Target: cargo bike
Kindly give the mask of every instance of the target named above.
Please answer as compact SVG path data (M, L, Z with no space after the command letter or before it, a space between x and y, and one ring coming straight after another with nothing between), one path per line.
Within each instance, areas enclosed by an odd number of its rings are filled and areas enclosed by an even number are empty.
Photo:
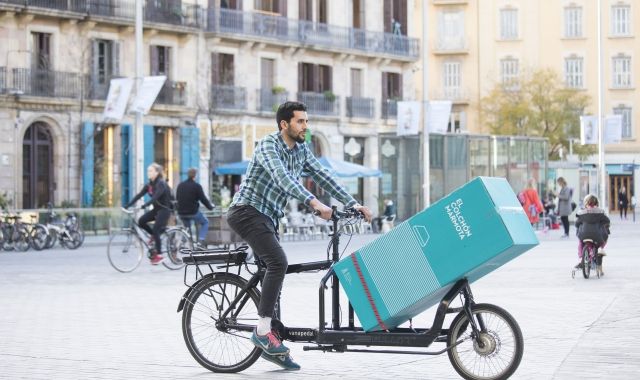
M401 327L380 331L366 332L355 324L354 310L350 302L348 309L348 321L346 327L341 324L339 281L333 267L340 259L339 243L345 227L363 216L354 210L338 211L334 205L332 217L331 254L327 250L327 259L323 261L288 265L287 274L308 272L327 271L320 281L319 292L319 318L317 327L289 327L279 321L280 311L278 306L272 326L282 340L306 343L304 351L432 355L447 354L455 370L465 379L506 379L515 372L523 356L523 336L515 319L506 311L498 306L475 302L467 279L458 280L440 300L431 328L407 327ZM261 356L261 350L253 345L249 339L257 322L257 309L260 298L259 284L265 273L265 266L257 259L250 265L248 247L244 246L231 250L182 251L185 264L184 281L188 288L179 303L178 312L182 312L182 329L185 342L189 351L199 364L211 371L223 373L239 372L248 368ZM331 322L325 320L325 293L331 279ZM444 347L435 351L423 350L435 343L443 343ZM445 316L456 314L449 326L445 327ZM452 304L459 297L462 305L456 308ZM250 274L250 278L241 277L243 270ZM193 274L196 280L189 285L188 279ZM257 267L251 270L249 265Z

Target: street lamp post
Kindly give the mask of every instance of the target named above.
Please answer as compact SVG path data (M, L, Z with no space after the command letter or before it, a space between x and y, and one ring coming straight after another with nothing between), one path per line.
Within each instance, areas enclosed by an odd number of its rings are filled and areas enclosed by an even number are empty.
M606 200L606 172L604 156L605 156L604 147L604 130L605 126L603 114L603 62L602 39L602 17L601 0L597 0L597 30L598 68L598 148L599 162L598 166L600 182L599 189L599 196L602 206L605 210L608 209L608 203Z
M132 136L134 149L134 163L133 190L132 194L135 194L142 186L144 182L144 175L143 168L144 162L143 119L142 111L136 109L135 116L135 124L132 132ZM143 0L136 0L135 4L136 8L135 29L135 86L136 96L139 96L142 84L143 76L143 64L142 60L143 48Z
M429 54L428 43L429 39L428 30L429 26L428 21L428 10L429 2L425 1L421 3L423 7L422 22L423 33L422 40L422 57L423 89L422 93L423 125L423 173L423 204L426 209L430 204L430 147L428 117L429 81L428 62Z

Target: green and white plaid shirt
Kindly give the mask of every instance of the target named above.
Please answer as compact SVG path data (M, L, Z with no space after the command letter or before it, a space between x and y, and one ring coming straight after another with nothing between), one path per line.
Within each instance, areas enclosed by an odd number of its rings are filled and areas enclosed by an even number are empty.
M232 202L230 206L243 205L249 205L271 218L277 226L279 218L285 216L283 211L289 198L294 198L308 205L311 200L315 198L299 181L303 173L309 176L321 187L339 201L349 208L358 202L341 186L335 181L327 169L322 166L305 143L298 143L290 150L279 132L275 132L262 139L257 145L252 159L247 169L246 176Z

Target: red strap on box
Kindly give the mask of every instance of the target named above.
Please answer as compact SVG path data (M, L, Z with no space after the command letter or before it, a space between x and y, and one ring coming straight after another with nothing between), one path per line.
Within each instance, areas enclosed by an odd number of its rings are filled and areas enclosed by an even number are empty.
M376 319L379 325L382 330L387 330L386 326L382 320L377 307L376 306L373 298L371 294L360 267L355 253L354 252L351 256L353 263L359 278L364 290L365 294L374 313Z

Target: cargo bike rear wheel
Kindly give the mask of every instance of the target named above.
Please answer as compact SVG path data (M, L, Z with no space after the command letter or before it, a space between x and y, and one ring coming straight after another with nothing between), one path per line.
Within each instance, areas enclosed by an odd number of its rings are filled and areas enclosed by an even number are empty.
M259 291L254 287L248 287L246 280L239 276L226 273L217 273L212 276L204 278L195 285L186 297L182 321L183 336L189 351L196 361L209 370L215 372L228 373L239 372L251 366L260 357L262 350L256 347L250 342L251 332L230 329L227 325L255 325L257 321L257 310L260 297ZM240 303L224 319L220 318L243 288L248 290Z
M460 376L469 380L500 380L509 378L518 367L523 355L523 338L522 333L515 319L505 310L497 306L489 304L475 304L471 305L472 324L465 310L461 312L454 318L449 329L447 340L448 347L455 346L448 350L448 355L451 363ZM477 328L471 327L473 322Z

